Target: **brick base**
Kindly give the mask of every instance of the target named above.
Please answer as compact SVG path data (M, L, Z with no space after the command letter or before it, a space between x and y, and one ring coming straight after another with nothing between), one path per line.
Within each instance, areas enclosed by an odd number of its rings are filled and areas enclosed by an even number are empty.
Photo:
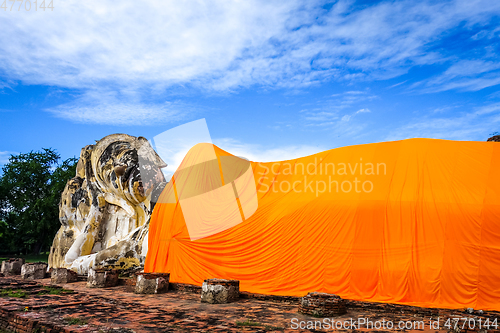
M239 280L210 279L206 279L202 285L201 298L201 302L217 304L229 303L235 301L239 298Z
M170 274L168 273L136 273L137 277L135 288L135 293L140 294L155 294L164 293L168 291Z
M88 276L87 285L88 288L102 288L113 287L117 285L118 281L118 271L111 269L94 269L90 268Z
M78 281L78 274L75 272L66 268L53 268L55 269L51 269L51 282L55 284L68 283L70 283Z
M63 333L72 333L77 331L63 328L65 327L54 324L37 320L37 319L29 317L29 313L17 313L13 311L8 311L0 308L0 329L4 330L8 332L27 333L40 332Z
M42 262L38 262L36 263L27 263L22 265L21 270L21 276L22 278L27 280L44 279L47 272L47 267L48 267L47 263Z
M342 315L346 313L346 309L344 300L337 295L317 292L312 292L303 297L299 306L298 312L304 314L311 315L317 317L330 317Z
M4 276L19 275L21 274L21 268L24 263L25 265L25 259L23 258L12 258L10 259L2 262L1 271Z

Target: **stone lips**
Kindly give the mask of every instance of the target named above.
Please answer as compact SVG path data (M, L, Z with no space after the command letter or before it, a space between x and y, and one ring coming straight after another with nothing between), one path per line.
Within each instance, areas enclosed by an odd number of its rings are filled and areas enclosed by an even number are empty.
M298 312L304 314L311 315L317 317L330 317L342 315L346 313L346 308L344 300L340 296L333 294L324 293L316 292L311 292L302 298L299 307Z

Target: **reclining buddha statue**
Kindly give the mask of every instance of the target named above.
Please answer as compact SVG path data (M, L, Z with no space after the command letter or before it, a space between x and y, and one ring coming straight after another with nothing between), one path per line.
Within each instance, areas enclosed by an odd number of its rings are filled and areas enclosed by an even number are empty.
M145 138L119 134L112 134L82 149L77 166L76 176L69 180L62 194L59 207L61 227L55 237L50 251L49 260L50 267L64 267L72 269L84 275L90 267L109 267L125 269L133 267L139 267L143 264L147 250L148 226L149 220L154 204L150 199L160 192L166 183L160 168L167 166L153 149Z

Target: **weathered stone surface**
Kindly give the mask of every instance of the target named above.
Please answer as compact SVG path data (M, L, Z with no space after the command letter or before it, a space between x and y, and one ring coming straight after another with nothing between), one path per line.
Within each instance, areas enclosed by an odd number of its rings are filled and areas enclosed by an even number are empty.
M155 294L164 293L168 291L170 274L168 273L145 273L137 273L137 278L135 290L135 293L142 294Z
M76 176L69 180L62 194L59 209L59 218L62 225L54 239L49 256L49 266L70 268L81 274L87 274L89 267L97 268L102 267L126 269L143 265L147 249L149 218L156 198L161 192L166 183L160 168L166 166L145 138L119 134L114 134L105 137L99 141L82 149L77 166Z
M304 314L311 315L315 317L328 317L341 315L347 313L344 300L338 295L318 292L311 292L302 298L299 307L298 312Z
M402 332L449 333L444 323L450 318L467 318L466 322L476 322L476 329L461 331L483 333L487 330L478 330L479 319L483 324L488 317L490 322L498 316L498 312L492 311L470 314L464 313L464 309L446 309L414 307L397 304L364 302L345 299L349 314L334 319L340 323L351 321L357 323L359 318L364 318L369 322L391 321L395 324L393 329L369 329L357 325L353 328L336 330L332 329L295 329L291 326L293 318L304 321L304 327L309 323L313 324L320 319L296 314L299 297L292 300L278 302L254 297L222 306L209 306L199 301L201 285L197 290L178 292L173 292L147 297L138 296L128 292L130 288L126 286L104 289L85 288L85 282L78 282L71 285L72 293L36 295L42 288L42 284L49 284L48 280L27 281L15 276L0 279L0 288L6 289L23 290L31 296L25 298L7 297L0 297L0 331L29 333L38 332L94 333L101 332L125 333L134 332L164 332L195 333L218 332L230 333L253 332L286 332L290 333L309 332L375 332L398 333ZM396 327L400 321L416 323L420 321L425 321L425 329L400 330ZM70 318L79 318L88 322L83 326L71 325ZM440 329L430 329L430 323L440 322ZM250 321L260 325L239 325L238 323ZM487 333L499 333L493 327Z
M1 272L4 276L15 275L20 275L21 273L21 268L22 266L25 262L24 258L12 258L10 259L2 262L1 271Z
M113 269L96 269L90 268L88 273L87 288L100 288L113 287L117 285L118 279L118 271Z
M66 268L53 268L51 272L51 282L55 284L62 284L76 282L78 279L78 274L74 271L70 270Z
M21 270L21 276L22 278L27 280L44 279L46 274L48 265L47 264L42 262L37 262L39 263L27 263L22 265Z
M212 279L208 279L204 281L202 287L201 298L201 302L204 302L214 304L220 304L229 303L235 301L239 298L239 280Z

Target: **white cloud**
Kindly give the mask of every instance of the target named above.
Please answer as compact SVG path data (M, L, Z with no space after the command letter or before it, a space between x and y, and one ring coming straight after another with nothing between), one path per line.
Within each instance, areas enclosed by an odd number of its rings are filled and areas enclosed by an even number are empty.
M339 109L343 109L352 107L361 103L365 103L373 100L378 99L378 96L372 94L367 91L349 91L345 93L332 95L334 98L329 100L330 104L335 106L335 108Z
M491 39L500 35L500 28L497 28L493 30L482 30L473 36L471 38L475 40L486 39Z
M231 138L222 138L213 140L214 144L233 155L246 158L251 161L258 162L270 162L288 160L311 155L325 150L325 148L306 145L296 145L269 147L265 147L259 144L244 143ZM169 165L162 170L167 180L170 180L172 176L175 172L188 152L197 142L192 141L190 144L184 144L184 141L177 144L169 145L167 155L165 152L159 151L161 158Z
M53 11L4 13L0 25L0 39L6 41L0 45L0 60L7 75L31 83L47 84L77 88L87 88L106 83L136 87L146 84L155 85L159 89L176 84L184 84L196 81L201 82L227 71L232 62L256 47L260 47L274 36L278 36L285 30L285 21L293 10L297 10L297 3L291 1L286 4L270 4L264 1L190 1L186 2L170 1L144 1L139 5L133 1L77 1L68 0L58 3Z
M366 107L359 109L359 105L365 105L371 101L379 98L379 97L366 91L348 91L341 93L333 94L329 99L317 102L315 107L301 110L305 121L304 125L307 126L332 127L337 127L336 131L343 132L347 131L350 132L350 128L344 126L352 117L360 113L368 113L371 111ZM348 112L353 109L358 108L358 110L354 112ZM362 128L356 125L356 128L360 129Z
M268 162L288 160L311 155L326 150L323 147L306 145L292 145L286 146L266 147L256 144L243 143L237 140L230 138L220 138L218 139L214 139L214 144L215 144L222 149L234 155L242 157L255 162Z
M199 1L129 1L66 0L57 3L53 11L16 11L0 13L0 71L10 83L19 80L25 84L40 84L86 90L136 91L141 95L160 95L172 87L193 87L209 91L227 91L252 86L298 88L316 84L326 80L349 81L388 79L405 73L414 66L459 62L425 85L428 89L441 90L455 89L477 90L500 83L496 63L487 60L495 56L494 51L487 55L478 54L474 60L492 65L479 72L473 64L460 63L463 59L451 58L439 41L457 26L466 29L486 28L492 17L500 14L500 2L493 0L420 1L413 0L383 1L371 6L361 7L354 2L341 0L326 11L323 1L292 0L271 2L262 0L235 1L227 0ZM77 121L111 122L112 104L79 105L76 100L72 105L64 105L51 110L57 115ZM146 121L153 121L167 114L183 112L176 107L147 103L140 99L123 100L119 108L123 119L133 120L136 109ZM497 33L485 33L474 39L496 38Z
M461 60L450 66L446 71L439 75L423 82L418 82L412 86L417 87L424 83L426 88L422 89L422 92L437 92L454 89L466 91L475 91L500 84L500 62L496 61L476 60Z
M494 92L488 95L489 100L490 99L493 99L500 98L500 90L495 92Z
M332 97L336 97L340 96L346 98L346 96L355 96L364 95L367 93L364 91L348 91L341 93L333 94Z
M162 170L167 180L169 180L181 164L182 161L190 149L198 143L212 143L231 154L257 162L269 162L293 159L317 153L326 149L322 147L306 145L268 146L257 144L246 143L230 138L226 138L212 139L209 132L205 119L201 119L178 126L165 131L155 136L151 142L157 152L163 160L169 165Z
M156 125L181 120L195 111L195 107L179 101L158 103L145 103L132 96L122 96L118 95L114 92L100 92L90 91L70 102L46 110L58 117L68 119L75 122L100 124L104 123L114 125Z
M390 132L391 133L384 139L388 141L419 137L420 138L428 138L458 140L474 140L485 141L491 133L495 132L500 130L500 103L496 103L477 108L473 111L445 118L433 118L426 116L419 119L413 119L411 123L402 126Z
M152 143L155 149L164 162L167 163L167 167L163 168L162 170L167 180L169 180L175 172L190 149L197 144L202 143L212 143L212 141L207 124L205 119L199 119L167 130L157 135L152 139Z
M372 112L367 108L364 108L362 109L361 109L355 112L357 113L354 114L363 113L368 113Z
M498 113L500 112L500 103L495 103L487 105L477 108L475 113L479 115L483 115L487 114Z
M387 89L391 89L401 85L407 82L409 80L404 80L404 81L397 83L388 87Z
M405 72L410 66L435 63L443 60L443 56L428 49L428 44L440 39L442 33L463 23L467 25L482 24L500 12L500 2L488 0L439 2L429 1L382 2L359 10L349 1L339 1L328 12L322 8L323 1L302 1L270 2L257 0L241 1L168 1L164 2L144 1L139 5L133 1L84 1L69 0L58 3L53 11L39 12L4 12L0 25L0 40L7 41L0 45L0 63L7 76L28 82L79 88L86 88L111 82L119 86L136 87L146 84L155 86L159 91L174 84L194 84L210 89L225 90L253 84L287 86L310 85L325 79L366 76L381 78L393 77Z

